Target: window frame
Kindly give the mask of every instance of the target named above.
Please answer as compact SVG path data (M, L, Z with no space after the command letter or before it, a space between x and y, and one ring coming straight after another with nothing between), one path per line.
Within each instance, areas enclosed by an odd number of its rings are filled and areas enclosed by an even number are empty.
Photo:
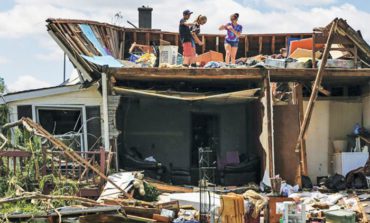
M88 151L87 129L86 122L86 106L84 105L60 105L40 104L34 104L36 105L32 105L32 111L33 121L39 123L39 110L77 110L81 111L82 130L83 138L83 144L81 147L81 152L85 152Z

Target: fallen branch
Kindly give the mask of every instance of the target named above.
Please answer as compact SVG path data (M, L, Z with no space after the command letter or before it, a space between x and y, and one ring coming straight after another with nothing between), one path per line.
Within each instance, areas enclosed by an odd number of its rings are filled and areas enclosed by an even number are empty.
M0 149L1 151L8 142L8 139L1 133L0 132L0 137L3 141L3 142L0 147Z
M0 130L1 128L1 131L5 130L18 126L22 125L22 120L18 120L18 121L5 124L2 126L1 126Z
M31 119L27 118L21 118L22 122L26 129L32 133L40 136L46 138L50 142L56 147L64 151L65 155L66 155L71 159L79 163L87 168L89 168L102 178L113 185L115 187L120 191L122 192L125 197L131 198L131 196L125 191L115 183L111 180L103 173L97 168L91 164L79 155L73 150L67 146L60 140L56 138L43 128L39 124L32 121Z
M61 213L57 210L57 207L56 209L50 201L52 200L48 200L48 204L55 212L58 216L58 221L59 219L58 223L62 223L62 217Z
M51 143L57 148L63 151L66 156L75 161L86 168L89 168L103 179L110 183L120 191L128 198L131 198L131 195L130 195L115 183L111 180L101 171L79 155L60 140L56 138L46 130L40 125L32 120L28 118L23 117L19 121L7 124L2 127L1 130L10 128L22 125L28 132L35 135L47 139Z
M86 167L80 176L78 180L78 182L81 182L83 179L85 175L88 171L88 170ZM91 164L93 160L93 158L92 157L89 161L88 160L89 164Z
M55 195L44 195L40 193L34 193L26 192L21 195L16 197L12 197L0 199L0 205L3 204L8 203L12 203L24 200L30 200L34 199L39 200L62 200L75 201L79 201L79 202L91 205L98 205L100 206L104 204L99 203L94 200L89 199L75 196Z

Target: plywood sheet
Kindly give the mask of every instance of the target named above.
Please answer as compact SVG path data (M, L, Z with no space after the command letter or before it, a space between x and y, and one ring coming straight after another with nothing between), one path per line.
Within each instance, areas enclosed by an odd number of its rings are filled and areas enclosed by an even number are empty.
M275 167L275 173L279 175L290 184L294 185L296 182L296 178L299 168L299 153L295 152L296 139L298 138L299 132L299 111L297 105L278 105L273 108L274 137Z

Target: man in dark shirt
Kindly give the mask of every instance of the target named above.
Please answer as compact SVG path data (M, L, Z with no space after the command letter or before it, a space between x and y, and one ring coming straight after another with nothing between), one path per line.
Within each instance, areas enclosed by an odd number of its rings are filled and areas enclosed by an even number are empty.
M195 56L195 44L191 31L191 27L195 24L187 22L193 12L189 10L185 10L184 12L183 10L183 17L180 21L179 25L179 29L180 39L182 43L183 51L183 65L185 66L189 66L189 64L193 63L193 59Z

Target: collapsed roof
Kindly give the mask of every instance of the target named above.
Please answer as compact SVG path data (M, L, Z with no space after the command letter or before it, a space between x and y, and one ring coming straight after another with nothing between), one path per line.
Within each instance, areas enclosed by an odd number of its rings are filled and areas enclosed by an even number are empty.
M111 68L110 71L116 78L125 80L126 75L131 71L139 71L143 74L147 73L148 77L152 77L153 71L137 68L121 68L119 61L129 57L129 48L133 42L147 45L164 40L169 42L173 45L179 45L179 33L162 31L157 29L126 28L99 22L83 20L57 19L48 19L47 24L48 32L68 56L75 67L80 71L82 79L86 82L90 82L99 79L103 67L96 64L106 64ZM314 29L312 33L293 33L271 34L252 34L242 35L240 39L240 45L237 57L247 57L262 54L269 55L278 53L281 48L287 47L289 38L313 38L316 43L325 43L330 23L327 27ZM341 44L352 54L358 53L359 59L365 64L370 64L370 47L359 33L349 26L345 20L341 19L334 19L338 21L338 26L334 40L334 43ZM224 53L224 49L220 46L225 37L224 35L206 34L201 34L201 38L206 44L197 47L197 53L203 53L210 50ZM246 68L240 75L249 75L250 72L253 78L256 74L262 78L264 74L250 68ZM278 82L280 76L286 79L291 79L280 69L277 75L276 79ZM203 69L190 72L194 75L210 72ZM138 81L143 80L142 75L138 75ZM362 70L361 77L364 72L369 73L369 70ZM225 73L223 70L222 75L227 75L231 69ZM315 71L308 68L314 76ZM131 74L130 80L134 79ZM232 74L228 76L234 78ZM359 73L355 72L355 76Z

